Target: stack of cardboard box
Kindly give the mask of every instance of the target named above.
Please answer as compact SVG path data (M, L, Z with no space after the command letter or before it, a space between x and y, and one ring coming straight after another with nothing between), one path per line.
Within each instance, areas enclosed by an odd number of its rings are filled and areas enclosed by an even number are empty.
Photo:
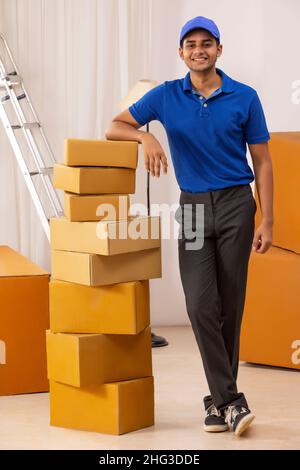
M138 144L134 142L114 141L91 141L68 138L65 142L64 165L56 165L54 172L54 185L65 191L65 218L51 219L52 275L50 286L50 329L47 333L47 348L48 376L50 380L50 412L52 425L74 428L113 434L121 434L154 424L154 389L152 369L149 293L149 279L161 277L160 226L158 217L130 217L129 212L129 195L135 191L135 172L137 164Z
M272 159L274 178L274 212L273 245L266 253L262 254L252 252L249 265L247 291L241 338L241 360L256 363L300 369L300 334L299 323L300 301L299 290L300 268L300 195L299 191L300 183L300 132L272 132L269 146ZM256 229L261 224L261 214L257 191L255 191L257 207L255 225Z

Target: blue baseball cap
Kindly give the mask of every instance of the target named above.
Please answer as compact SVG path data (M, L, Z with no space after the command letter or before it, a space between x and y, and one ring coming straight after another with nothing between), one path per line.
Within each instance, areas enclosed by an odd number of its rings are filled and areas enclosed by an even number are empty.
M181 46L181 42L186 35L191 31L195 29L200 28L204 29L210 32L216 39L220 40L220 32L217 26L214 22L214 21L205 17L201 16L198 16L188 21L182 28L180 34L180 44Z

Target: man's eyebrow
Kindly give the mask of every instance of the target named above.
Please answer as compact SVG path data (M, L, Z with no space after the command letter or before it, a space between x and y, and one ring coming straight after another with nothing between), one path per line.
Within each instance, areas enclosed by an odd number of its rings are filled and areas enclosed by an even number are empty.
M197 41L195 40L188 40L187 39L186 44L189 43L194 43ZM206 38L208 39L203 39L202 42L212 41L212 39L210 38Z

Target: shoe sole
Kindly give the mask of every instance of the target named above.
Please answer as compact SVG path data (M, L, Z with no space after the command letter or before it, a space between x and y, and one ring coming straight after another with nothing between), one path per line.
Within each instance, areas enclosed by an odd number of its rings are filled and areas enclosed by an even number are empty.
M226 424L222 425L205 425L204 423L203 428L206 432L223 432L228 430L229 428L230 427Z
M237 427L234 432L236 434L234 435L240 436L250 425L254 419L256 417L251 413L247 415L239 422Z

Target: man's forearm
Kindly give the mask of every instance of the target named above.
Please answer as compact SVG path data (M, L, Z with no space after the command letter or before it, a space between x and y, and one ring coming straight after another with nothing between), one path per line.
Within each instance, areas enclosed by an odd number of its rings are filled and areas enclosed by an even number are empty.
M267 160L255 166L254 167L255 178L255 182L258 194L262 216L262 220L264 223L273 224L273 177L272 164L271 160Z
M112 121L109 127L105 132L105 135L108 140L120 140L133 141L137 141L141 143L143 138L147 133L143 131L138 130L133 126L127 123L119 121Z

